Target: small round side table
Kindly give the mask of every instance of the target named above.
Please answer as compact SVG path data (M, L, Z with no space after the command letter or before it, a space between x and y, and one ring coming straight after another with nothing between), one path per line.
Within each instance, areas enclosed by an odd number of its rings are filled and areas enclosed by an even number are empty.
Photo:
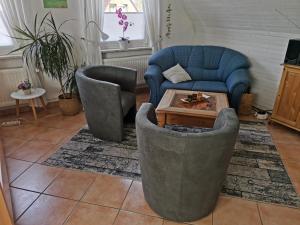
M35 120L37 120L37 114L35 108L34 99L39 98L44 109L47 110L46 107L46 105L44 101L43 96L46 92L45 89L41 88L36 88L31 90L31 94L25 95L22 90L16 91L17 92L12 92L10 96L14 99L16 100L16 113L17 117L19 117L20 111L19 107L20 103L20 100L28 100L31 106L33 114Z

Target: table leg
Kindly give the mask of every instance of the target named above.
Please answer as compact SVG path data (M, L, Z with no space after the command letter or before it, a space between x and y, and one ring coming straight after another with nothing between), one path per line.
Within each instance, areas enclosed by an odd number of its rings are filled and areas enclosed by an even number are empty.
M158 126L163 127L165 126L166 122L166 114L164 113L156 113L157 116Z
M19 107L20 103L20 100L18 99L16 99L16 116L19 117L20 113L20 105Z
M30 105L31 105L34 117L35 120L37 120L37 115L35 107L34 99L30 99Z
M42 106L43 107L46 112L47 110L46 105L44 100L42 96L39 97L39 98L41 102Z

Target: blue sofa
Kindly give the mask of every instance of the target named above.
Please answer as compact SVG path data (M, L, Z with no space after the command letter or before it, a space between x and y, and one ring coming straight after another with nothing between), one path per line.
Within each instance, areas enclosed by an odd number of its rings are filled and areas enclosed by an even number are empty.
M250 81L249 70L250 64L246 56L234 50L222 47L212 46L173 46L161 50L157 52L150 58L148 67L144 77L150 89L150 102L156 107L167 89L179 89L199 91L218 92L227 93L229 100L230 106L238 110L239 105L242 94L248 91L250 87ZM189 74L192 80L175 84L165 79L162 72L176 65L178 62Z

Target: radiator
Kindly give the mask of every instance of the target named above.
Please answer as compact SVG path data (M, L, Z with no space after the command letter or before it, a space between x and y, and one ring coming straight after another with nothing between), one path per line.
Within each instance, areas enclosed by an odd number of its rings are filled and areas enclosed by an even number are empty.
M109 65L125 67L126 67L138 70L137 71L137 85L141 85L145 84L144 75L145 71L147 67L149 58L151 56L147 55L142 55L144 56L138 56L117 58L105 59L103 60L105 65Z
M10 106L15 104L15 101L10 97L10 93L14 91L16 91L17 87L18 84L22 81L26 79L25 73L23 69L21 68L16 68L14 69L1 69L0 72L0 79L1 83L0 94L0 107Z

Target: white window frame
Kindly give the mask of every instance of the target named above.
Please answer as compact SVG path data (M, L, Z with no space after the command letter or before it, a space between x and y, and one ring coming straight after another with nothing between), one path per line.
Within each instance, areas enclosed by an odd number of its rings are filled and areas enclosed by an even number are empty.
M149 47L149 43L147 33L146 28L145 26L144 33L144 39L134 40L128 40L130 41L129 46L130 49L134 49L143 48L141 49L147 48ZM120 49L119 48L119 46L118 41L105 41L101 40L100 45L101 49L105 51L106 50ZM114 14L114 12L104 12L104 14ZM135 13L135 12L130 12L126 12L126 14ZM105 30L102 31L106 32ZM136 12L137 13L139 13L140 12ZM144 16L144 11L143 14ZM126 51L125 49L124 51ZM146 27L146 24L145 25Z
M0 55L4 55L8 53L14 49L14 41L13 39L11 45L0 45ZM2 15L1 16L0 14L0 19L2 24L3 22L4 28L7 32L8 34L8 29L9 28L5 27L5 23L4 23ZM2 11L3 10L1 6L0 7L0 13L2 14L1 10ZM6 34L2 34L4 33L0 31L1 33L1 35L5 35Z

